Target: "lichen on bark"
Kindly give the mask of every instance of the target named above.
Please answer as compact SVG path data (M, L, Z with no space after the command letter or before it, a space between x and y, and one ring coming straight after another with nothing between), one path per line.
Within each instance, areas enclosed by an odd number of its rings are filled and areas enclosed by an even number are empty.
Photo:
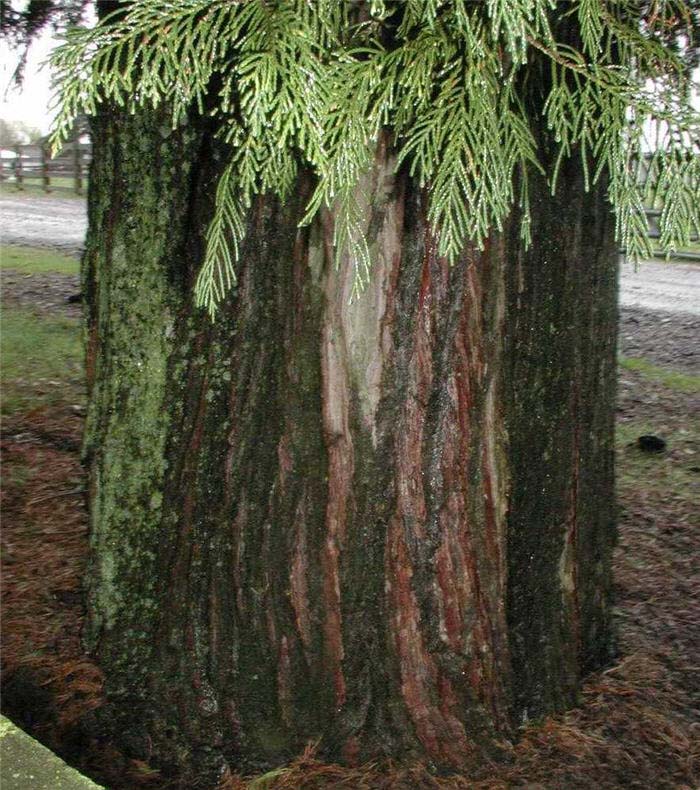
M108 705L102 717L133 754L209 788L224 769L278 764L317 738L325 755L353 762L383 756L426 759L452 769L493 754L525 715L557 709L573 700L583 671L602 662L608 650L612 481L610 461L614 335L614 248L601 190L581 196L573 183L568 211L537 184L534 252L524 255L511 229L493 236L483 252L469 246L454 267L438 256L426 215L426 195L395 162L385 139L366 182L366 228L375 267L367 290L352 303L349 266L334 267L331 211L307 228L298 227L312 184L304 173L288 202L263 195L251 208L235 289L214 323L192 307L192 288L222 162L211 128L199 120L162 143L159 120L146 114L132 119L106 116L97 124L90 202L91 229L84 269L88 316L89 412L85 448L91 479L90 643L106 669Z

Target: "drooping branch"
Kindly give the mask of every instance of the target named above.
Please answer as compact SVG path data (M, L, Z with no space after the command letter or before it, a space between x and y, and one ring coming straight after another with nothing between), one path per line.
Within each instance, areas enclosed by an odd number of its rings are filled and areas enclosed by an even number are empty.
M53 137L58 145L77 111L93 112L106 99L133 111L142 106L167 106L177 127L191 112L216 113L229 148L230 166L209 235L207 256L196 289L198 303L213 313L236 276L235 249L241 246L245 215L256 195L270 191L285 200L301 162L317 176L317 187L309 203L305 223L323 209L335 209L334 243L339 254L348 247L359 285L367 284L369 263L366 240L358 228L354 190L367 171L380 132L390 130L399 158L422 185L430 185L429 215L440 253L455 263L467 242L481 246L494 229L501 229L516 205L522 209L522 240L528 244L528 177L542 170L538 119L525 112L519 91L533 69L550 69L549 92L542 104L548 146L560 152L547 176L554 190L561 163L575 152L589 186L610 174L609 198L617 215L618 240L634 255L649 251L641 202L646 185L634 176L635 165L643 158L645 123L663 120L664 140L686 164L664 173L671 181L695 179L700 169L700 118L689 99L687 73L697 15L692 2L652 3L640 19L640 3L629 0L613 5L596 0L557 4L548 0L476 3L459 0L376 0L356 14L358 4L306 0L188 1L136 0L103 19L97 29L74 33L55 55L63 105ZM661 240L670 249L700 222L696 201L689 216L685 200L671 200L661 217ZM524 189L512 188L517 176Z

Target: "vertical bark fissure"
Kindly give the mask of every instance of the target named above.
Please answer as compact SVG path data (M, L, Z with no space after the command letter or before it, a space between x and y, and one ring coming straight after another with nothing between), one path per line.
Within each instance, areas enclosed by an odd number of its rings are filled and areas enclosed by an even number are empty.
M586 196L576 162L564 165L558 195L551 197L544 182L536 183L532 250L523 254L508 279L505 385L510 464L513 477L508 519L508 619L515 678L515 714L519 719L562 708L574 701L583 669L602 662L610 654L609 583L614 514L613 480L607 450L611 448L614 380L615 292L616 251L602 182ZM596 282L606 283L600 294Z
M196 135L183 147L196 171L196 188L167 158L140 214L131 215L141 158L126 166L129 187L113 210L114 242L93 251L97 335L88 444L94 450L92 507L96 550L120 556L117 577L95 571L93 610L113 705L132 708L131 752L167 767L184 764L204 787L229 765L258 767L283 760L316 738L327 755L357 761L382 755L422 757L453 768L491 752L511 730L511 714L557 709L574 697L583 663L597 661L608 630L609 511L590 504L596 484L609 485L610 361L595 355L600 343L610 355L611 285L608 226L597 195L576 200L576 183L567 194L569 212L553 217L556 202L536 189L535 253L523 254L515 237L494 235L484 252L469 247L453 268L437 256L426 218L426 197L395 163L385 140L362 192L374 269L366 292L350 304L351 267L333 268L330 212L308 230L296 227L311 185L301 176L298 194L284 204L266 195L252 208L236 288L213 325L192 307L190 290L212 204L211 185L223 164ZM608 302L583 314L571 300L590 284L581 268L586 240L597 238L593 278ZM568 222L590 204L593 217L563 246ZM152 229L152 218L171 189L184 197ZM129 483L119 508L104 498L129 474L145 476ZM115 410L120 365L129 371L127 404ZM120 170L114 140L105 135L102 166ZM134 274L157 300L148 308L134 298ZM152 160L157 133L137 156ZM154 242L141 270L142 238ZM145 381L156 388L149 400L140 387ZM601 436L587 446L592 424ZM116 582L121 598L108 608ZM580 632L580 651L569 643Z
M410 271L416 276L406 295L415 308L411 329L404 326L395 336L397 378L390 386L403 394L394 454L396 505L387 530L386 584L392 616L398 676L405 705L422 748L446 763L467 762L475 746L493 737L494 710L498 727L507 725L507 689L499 684L508 667L506 641L497 644L496 632L503 627L505 579L495 580L491 574L503 566L503 520L500 538L482 503L490 495L482 474L483 434L478 424L486 398L485 356L496 366L497 350L484 348L483 340L490 328L472 259L452 268L436 257L429 233L402 263L404 284ZM408 224L428 231L422 206L414 206ZM503 513L505 489L499 489L498 511ZM485 586L479 579L480 572L489 580ZM496 690L486 688L494 680Z
M344 655L343 645L339 556L343 548L346 529L347 513L354 475L354 448L350 430L350 384L346 361L348 352L342 319L339 313L348 297L343 280L333 273L327 275L326 301L321 338L322 402L322 422L328 460L328 492L325 519L326 535L322 551L323 585L325 610L324 621L324 643L337 706L342 708L346 698L346 685L342 667ZM327 267L330 262L330 251L326 243Z

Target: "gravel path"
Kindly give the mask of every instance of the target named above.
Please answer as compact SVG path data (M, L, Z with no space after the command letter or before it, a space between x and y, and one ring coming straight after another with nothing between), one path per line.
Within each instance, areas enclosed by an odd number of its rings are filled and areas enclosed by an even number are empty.
M0 241L10 244L52 248L68 254L79 254L83 247L87 226L87 216L85 200L77 198L65 198L50 196L5 193L0 196Z
M620 270L620 301L622 306L648 310L672 313L687 313L700 317L700 264L690 263L655 261L647 261L640 264L637 271L631 263L622 263Z
M700 315L689 313L675 313L642 309L635 306L620 306L619 343L620 352L626 357L641 357L656 365L695 374L700 374Z

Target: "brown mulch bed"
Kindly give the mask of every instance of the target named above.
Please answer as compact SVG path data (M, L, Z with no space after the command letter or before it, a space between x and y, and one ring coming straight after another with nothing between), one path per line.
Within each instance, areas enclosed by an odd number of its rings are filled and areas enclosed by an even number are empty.
M681 488L647 485L647 478L620 477L620 539L615 560L619 657L614 666L587 679L579 708L524 729L507 762L487 767L472 777L437 778L421 767L366 766L355 770L319 762L311 749L259 788L351 788L355 790L434 788L621 788L693 790L700 783L700 582L697 559L700 554L700 527L692 494L698 492L694 469L700 469L700 447L688 427L698 403L695 396L670 391L638 374L624 371L618 415L622 425L645 421L664 434L677 437L658 463L671 482L678 474ZM81 581L87 563L87 523L79 449L82 418L65 406L8 418L2 430L3 476L2 585L3 607L2 673L3 711L76 766L115 790L147 786L159 790L167 786L150 767L129 760L92 735L91 715L101 701L101 674L82 650L79 637L84 615ZM636 463L638 450L631 444L620 451L621 466ZM230 790L246 787L242 779L229 776L223 785ZM646 461L645 473L654 476L654 461Z
M83 717L98 704L102 678L96 666L83 654L79 637L83 619L82 579L87 559L87 516L84 504L84 477L78 456L82 419L64 408L50 412L39 411L4 422L0 444L3 460L3 484L0 499L3 514L1 587L3 604L2 643L2 711L53 749L60 751L76 734Z
M75 300L80 291L80 279L78 275L47 272L39 274L30 274L10 269L2 269L2 294L3 302L21 307L38 314L47 313L69 317L79 318L82 313L82 307L79 301ZM75 301L69 302L72 297Z

